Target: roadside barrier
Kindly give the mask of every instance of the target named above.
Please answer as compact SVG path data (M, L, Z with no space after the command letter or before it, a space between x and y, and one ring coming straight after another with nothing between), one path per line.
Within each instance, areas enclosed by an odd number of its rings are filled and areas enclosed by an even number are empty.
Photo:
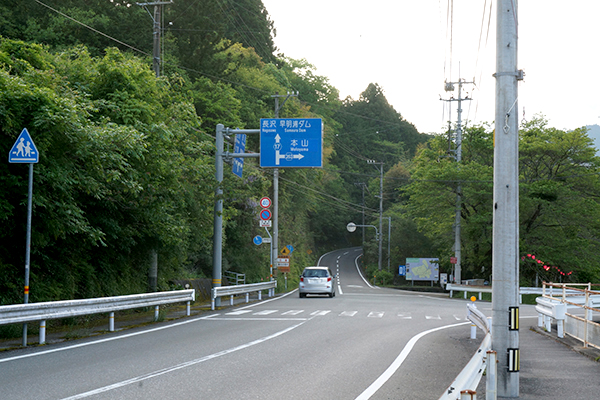
M476 389L480 381L484 371L487 371L486 376L486 398L495 399L495 391L497 375L496 372L497 365L496 360L496 352L491 350L491 327L490 320L473 304L467 304L467 317L471 322L485 333L484 339L475 354L452 383L440 397L439 400L476 399ZM471 338L474 338L472 333Z
M211 309L215 310L215 298L223 296L230 296L230 305L233 305L233 299L235 295L246 294L246 303L249 303L249 293L254 292L258 292L258 299L262 300L262 290L269 290L269 297L274 296L274 290L277 285L277 280L264 282L251 284L226 286L213 287L211 291Z
M159 305L187 302L187 315L190 316L190 303L195 300L195 289L173 291L148 293L111 297L32 303L0 306L0 325L40 321L39 343L44 345L46 333L46 320L64 318L103 313L109 313L109 331L114 331L114 312L123 310L155 306L155 320L159 319Z
M551 317L557 321L557 335L562 338L566 334L583 342L584 347L592 346L600 349L600 323L593 321L593 312L600 313L600 291L592 291L592 286L599 287L590 283L582 284L575 283L559 284L543 282L543 296L536 299L538 315L538 326L544 326L547 331L551 332ZM560 304L559 311L555 316L546 304Z

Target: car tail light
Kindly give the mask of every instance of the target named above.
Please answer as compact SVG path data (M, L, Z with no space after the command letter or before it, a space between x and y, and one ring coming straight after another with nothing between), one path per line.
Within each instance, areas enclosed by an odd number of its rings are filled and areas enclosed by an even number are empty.
M300 282L304 282L304 277L302 276L300 276Z
M331 282L332 281L332 277L328 277L327 282Z

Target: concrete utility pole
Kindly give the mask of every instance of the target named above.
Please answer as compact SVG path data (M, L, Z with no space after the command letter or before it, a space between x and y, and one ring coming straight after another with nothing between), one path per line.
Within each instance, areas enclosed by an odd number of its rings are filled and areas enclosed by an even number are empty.
M383 162L377 162L374 160L367 160L368 164L372 164L379 170L380 174L380 191L379 200L380 198L379 215L378 246L379 246L378 251L378 270L382 270L382 231L383 209ZM379 167L376 166L379 165Z
M141 3L136 3L137 5L145 8L148 12L153 20L153 68L156 77L160 77L160 66L161 62L160 58L161 50L161 28L162 9L163 5L166 5L174 3L171 1L159 1L155 2ZM153 15L148 11L147 6L154 6L154 11Z
M362 182L358 182L354 183L356 186L360 186L362 189L362 225L365 225L365 193L366 183ZM365 227L362 227L362 240L361 245L364 245L365 237Z
M462 159L462 101L471 100L469 97L462 98L462 88L463 84L474 84L474 82L467 82L463 79L459 79L459 82L445 82L445 91L452 92L455 90L455 84L458 84L458 99L451 98L443 101L450 102L458 101L456 135L456 140L455 159L457 163L460 163ZM454 279L459 285L462 281L461 254L461 211L462 205L461 186L459 182L457 188L457 196L455 214L455 243L454 248L456 261L455 268Z
M272 232L272 259L277 260L279 252L278 241L278 211L279 207L278 203L279 181L279 168L273 168L273 215L272 219L273 225ZM275 99L274 118L279 118L279 112L283 107L286 101L291 97L297 97L300 92L288 92L287 95L281 95L277 92L271 96ZM279 97L285 97L280 106L279 102ZM273 279L272 275L270 279Z
M518 142L519 138L517 105L518 93L518 81L523 79L523 72L517 69L517 48L518 34L517 3L513 0L498 0L497 5L497 29L496 60L496 100L495 115L493 213L492 296L492 349L498 354L497 383L497 393L499 398L519 398L519 375L520 363L518 322L519 278L519 223Z

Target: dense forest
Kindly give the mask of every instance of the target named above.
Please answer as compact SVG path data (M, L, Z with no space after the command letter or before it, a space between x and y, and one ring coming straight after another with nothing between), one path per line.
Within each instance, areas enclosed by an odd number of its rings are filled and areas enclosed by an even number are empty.
M41 156L34 168L30 300L39 301L127 294L148 291L148 271L154 254L158 257L158 290L168 289L173 279L210 277L212 270L213 213L215 198L215 128L220 123L232 128L258 129L260 118L274 117L274 94L300 93L287 99L278 116L288 118L322 118L324 126L324 168L312 169L281 169L279 183L279 243L294 245L288 284L293 288L300 270L328 250L344 246L364 245L366 267L377 267L377 245L374 232L348 233L347 222L379 224L380 167L383 171L384 244L391 240L379 277L391 284L398 266L408 257L440 257L440 271L450 273L457 188L461 187L463 278L488 278L491 273L491 251L493 136L491 125L465 126L460 166L449 157L455 145L450 133L422 134L386 101L384 88L372 82L358 98L342 98L326 77L319 76L308 60L290 59L274 46L275 27L261 0L177 1L164 6L161 21L162 51L159 77L153 70L153 9L123 0L0 0L0 146L7 154L23 128L28 129ZM532 285L535 279L598 282L600 266L595 256L600 248L600 183L598 179L600 160L584 128L568 132L549 127L542 115L522 124L520 135L520 235L522 284ZM269 248L252 244L252 237L265 231L258 226L259 198L272 195L273 171L260 168L255 159L245 159L243 179L226 170L224 188L223 269L245 273L251 283L269 277ZM26 165L2 163L0 167L0 238L0 305L22 302L28 170ZM258 137L248 136L247 150L258 151ZM387 238L387 221L391 221L391 238Z

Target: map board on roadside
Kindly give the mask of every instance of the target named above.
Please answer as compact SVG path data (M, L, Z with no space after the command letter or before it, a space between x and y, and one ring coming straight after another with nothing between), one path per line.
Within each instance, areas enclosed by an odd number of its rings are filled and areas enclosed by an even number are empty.
M421 281L432 281L437 282L439 278L439 258L406 258L406 280Z

